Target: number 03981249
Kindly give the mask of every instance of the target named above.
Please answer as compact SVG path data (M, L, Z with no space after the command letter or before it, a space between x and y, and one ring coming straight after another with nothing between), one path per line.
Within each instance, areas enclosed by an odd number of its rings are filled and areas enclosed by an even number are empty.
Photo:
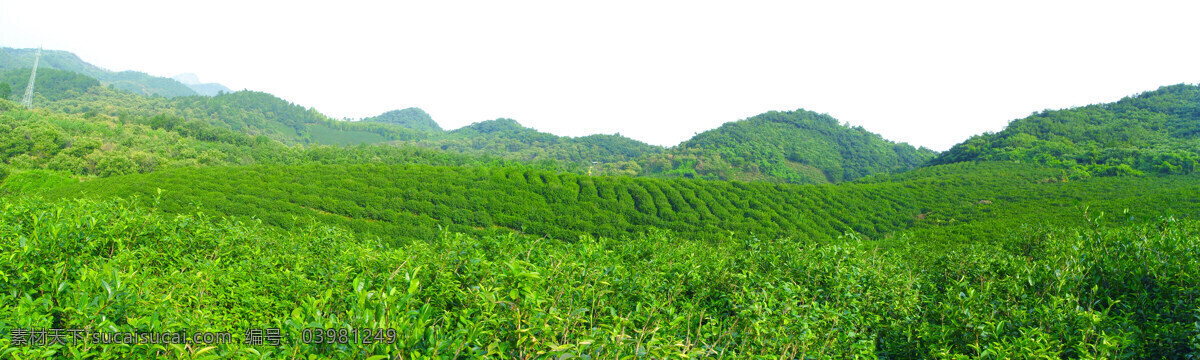
M309 344L319 344L323 343L330 344L368 344L377 343L394 344L397 338L397 331L391 328L385 329L349 329L345 328L335 329L308 328L302 331L302 337L301 342Z

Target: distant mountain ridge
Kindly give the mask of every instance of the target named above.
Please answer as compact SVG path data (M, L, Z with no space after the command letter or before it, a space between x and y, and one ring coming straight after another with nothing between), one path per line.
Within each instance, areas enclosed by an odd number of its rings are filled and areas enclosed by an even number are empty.
M134 115L148 117L164 114L181 118L162 122L166 127L198 120L226 129L287 144L349 145L377 143L412 144L445 151L534 162L559 162L563 170L608 175L629 175L802 183L833 183L852 180L873 174L903 171L920 165L933 156L933 151L891 142L860 128L843 126L830 116L804 111L770 112L715 128L672 148L651 145L617 134L576 137L560 136L528 128L511 119L486 120L447 132L425 111L414 107L391 111L356 122L342 122L270 94L244 91L234 93L222 85L202 83L197 75L185 73L168 79L130 71L115 73L90 64L68 51L44 50L40 67L64 71L60 73L47 72L45 88L55 91L43 93L52 108L68 112L108 109L110 116ZM32 64L34 49L3 49L0 53L0 67L8 85L9 95L24 89L24 63ZM98 80L99 84L141 95L158 95L165 99L131 97L104 89L94 90L84 76ZM123 112L117 112L111 104L122 104Z
M175 75L173 79L182 83L198 94L206 96L214 96L223 92L228 93L233 91L223 85L216 83L204 83L200 81L197 75L190 73Z
M104 85L146 96L156 95L166 97L192 96L202 93L187 85L174 79L158 77L135 71L126 71L116 72L104 69L84 61L75 54L67 51L57 50L43 50L39 63L39 68L48 68L79 73L99 80ZM0 48L0 70L27 69L32 66L37 49ZM204 84L198 88L206 92L212 89L217 89L213 85L224 87L217 84Z

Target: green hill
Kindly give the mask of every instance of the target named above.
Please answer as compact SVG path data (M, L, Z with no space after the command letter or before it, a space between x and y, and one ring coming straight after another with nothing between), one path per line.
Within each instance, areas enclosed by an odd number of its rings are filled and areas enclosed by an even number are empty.
M1114 103L1093 105L1062 110L1047 110L1012 122L1001 132L975 136L933 159L931 165L968 161L1014 161L1039 163L1068 169L1072 177L1079 178L1097 175L1190 174L1200 169L1200 86L1181 84L1165 87L1126 98Z
M921 165L934 156L934 152L924 148L919 149L903 143L894 143L861 128L842 125L830 116L802 110L784 112L770 112L739 121L727 123L719 128L701 133L670 151L669 158L650 163L650 172L661 172L696 177L708 176L723 179L757 180L766 179L795 183L834 183L853 180L873 174L905 171Z
M362 121L371 122L380 122L398 125L410 129L435 133L443 131L441 127L425 112L419 108L411 107L406 109L390 111L377 116L363 119Z
M94 110L81 114L63 114L42 109L26 110L11 101L0 100L0 165L15 171L54 171L66 176L87 178L159 171L165 169L233 165L320 163L327 164L363 163L485 164L506 164L511 162L499 158L460 155L410 146L381 145L348 147L315 145L289 145L264 135L255 136L204 120L165 114L141 117L126 110L112 116ZM336 135L354 132L330 130ZM249 118L248 125L263 118ZM231 122L238 118L228 117Z
M661 153L662 148L650 145L619 135L595 135L580 137L560 136L525 127L514 120L501 118L479 122L457 129L446 132L442 135L418 142L422 146L454 152L504 157L529 162L544 161L560 163L564 170L581 172L594 162L604 162L609 168L616 169L620 166L636 166L635 161L649 154Z
M290 145L304 144L313 145L350 145L380 143L395 140L415 140L427 137L426 133L390 124L378 123L348 122L331 119L313 109L300 106L266 93L247 91L220 94L216 96L186 96L173 98L147 97L102 87L77 96L40 105L48 109L75 114L97 113L122 118L167 116L185 121L198 121L253 137L261 136Z

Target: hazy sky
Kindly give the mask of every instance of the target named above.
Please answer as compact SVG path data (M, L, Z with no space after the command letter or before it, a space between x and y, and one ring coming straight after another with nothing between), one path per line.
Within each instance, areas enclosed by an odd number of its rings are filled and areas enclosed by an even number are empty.
M806 109L824 113L892 139L943 150L979 132L1000 130L1007 122L1039 110L1107 102L1164 85L1200 82L1199 2L1105 1L863 1L811 2L789 1L427 1L415 3L386 1L114 1L0 0L0 46L68 50L96 65L113 70L138 70L165 77L187 72L231 88L265 91L336 117L359 118L413 105L425 109L446 129L505 116L537 129L568 136L616 132L654 144L673 145L701 131L771 110Z

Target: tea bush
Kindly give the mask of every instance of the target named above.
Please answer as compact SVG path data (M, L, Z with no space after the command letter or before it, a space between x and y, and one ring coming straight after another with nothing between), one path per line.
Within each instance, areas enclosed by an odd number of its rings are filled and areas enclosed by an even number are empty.
M916 232L873 240L851 233L829 240L736 236L696 241L659 229L619 238L581 236L570 241L513 234L482 236L442 231L429 240L390 244L308 220L288 230L196 213L172 214L128 200L47 200L36 197L0 198L0 333L35 327L117 331L223 331L233 334L233 343L170 345L14 345L9 335L0 339L0 357L166 358L366 358L379 355L389 358L688 358L692 357L765 358L1183 358L1200 352L1200 276L1200 223L1169 218L1149 223L1106 225L1096 219L1076 228L1027 226L1008 230L1008 235L938 252L930 251ZM306 329L395 329L394 342L369 344L305 343ZM282 345L245 345L245 331L256 328L280 328Z

